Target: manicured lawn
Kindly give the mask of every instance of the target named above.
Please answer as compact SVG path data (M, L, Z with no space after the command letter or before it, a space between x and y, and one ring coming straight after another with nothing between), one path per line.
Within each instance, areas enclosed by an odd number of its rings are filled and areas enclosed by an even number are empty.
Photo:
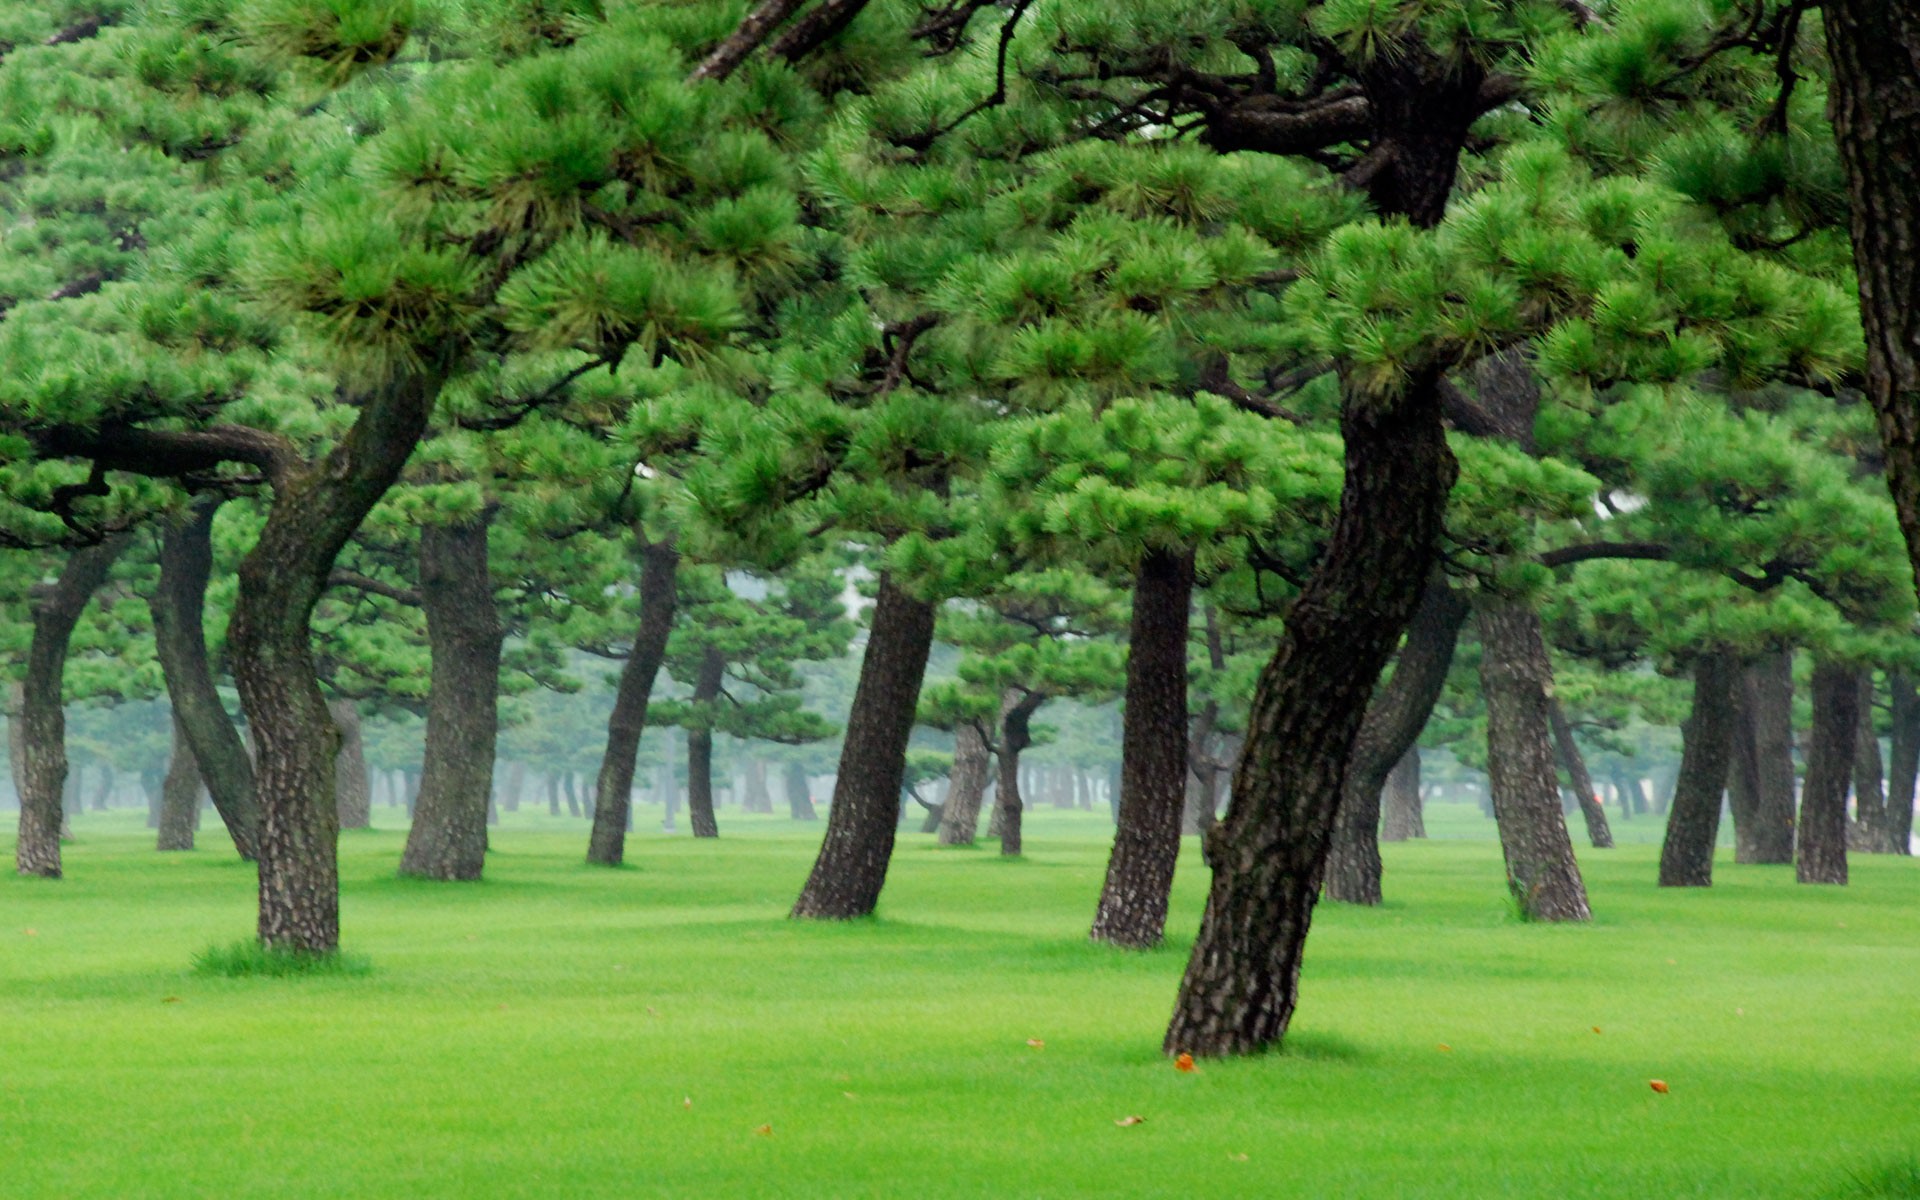
M1023 862L904 835L879 920L837 927L786 921L819 829L725 813L720 842L663 837L643 816L625 871L582 866L584 825L532 817L497 834L485 884L429 885L394 880L400 833L352 833L343 840L346 945L374 963L363 978L233 980L193 975L193 955L251 931L252 879L223 848L161 857L131 814L87 815L61 883L0 878L0 1196L783 1196L1792 1197L1920 1195L1920 863L1856 858L1849 889L1797 888L1789 868L1731 868L1711 892L1657 892L1652 844L1582 854L1598 919L1586 929L1519 925L1508 915L1489 827L1466 809L1435 813L1436 841L1387 847L1389 905L1377 911L1321 909L1288 1053L1175 1072L1158 1042L1197 919L1205 873L1190 845L1166 951L1123 955L1083 941L1103 867L1105 817L1036 812Z

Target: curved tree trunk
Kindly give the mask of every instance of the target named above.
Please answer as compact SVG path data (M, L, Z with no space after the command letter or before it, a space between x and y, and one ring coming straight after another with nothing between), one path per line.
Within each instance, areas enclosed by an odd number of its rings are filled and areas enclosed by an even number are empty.
M1031 744L1030 716L1048 699L1044 694L1008 688L1002 710L997 758L998 774L996 793L996 824L1002 856L1019 856L1022 852L1023 816L1025 801L1020 784L1020 760L1022 752Z
M370 776L365 756L361 720L355 702L348 699L336 699L327 706L341 735L339 754L335 767L335 794L339 827L345 829L364 829L370 826L371 800Z
M688 808L691 830L696 839L718 837L712 782L712 731L709 724L695 724L687 728L688 768ZM702 659L690 701L702 714L719 696L724 678L725 660L716 649L709 648Z
M1380 796L1384 811L1380 840L1392 842L1427 838L1424 826L1420 750L1417 744L1410 747L1389 774Z
M1799 883L1845 884L1849 881L1846 853L1846 803L1858 725L1859 692L1856 669L1822 658L1815 662L1811 691L1812 721L1796 849L1796 877Z
M177 713L172 718L172 754L162 787L156 844L158 851L188 851L193 849L202 787L201 775Z
M1696 661L1692 707L1683 727L1683 752L1660 859L1658 883L1664 887L1711 887L1714 852L1733 747L1734 719L1734 691L1739 672L1738 662L1725 652L1706 655Z
M639 589L641 606L640 625L620 677L608 728L607 744L599 771L587 862L617 867L623 860L628 811L639 745L645 726L652 687L665 656L677 598L676 583L679 557L672 539L642 545Z
M490 568L487 519L478 517L458 524L423 526L419 546L419 592L428 627L431 665L423 770L411 825L399 869L401 875L448 881L479 879L483 876L498 727L497 701L504 630L496 604ZM508 810L516 809L523 767L510 769Z
M809 777L804 767L797 761L789 761L785 771L785 789L789 806L790 819L798 821L815 821L819 818L811 799Z
M939 845L972 845L977 837L979 811L990 773L992 755L985 737L976 722L969 720L960 722L955 731L954 764L937 839Z
M1582 813L1591 846L1598 849L1614 849L1614 842L1605 812L1592 779L1574 736L1572 728L1558 700L1553 699L1549 708L1550 725L1557 756L1561 766L1567 773L1570 786Z
M1525 919L1543 921L1583 921L1590 918L1587 898L1564 821L1550 735L1551 672L1537 614L1528 603L1490 600L1475 615L1483 649L1480 671L1487 712L1488 776L1510 889Z
M31 602L33 629L16 723L20 732L15 763L20 808L15 867L21 875L61 878L61 839L68 772L63 704L64 668L72 633L93 594L104 584L115 560L130 542L124 534L72 552L53 585L36 588Z
M1163 937L1171 887L1179 851L1188 766L1187 646L1194 575L1193 552L1154 550L1144 554L1136 570L1131 611L1122 740L1122 787L1115 838L1090 934L1093 940L1134 948L1157 946ZM1206 797L1207 817L1212 817L1212 795Z
M797 918L847 919L871 914L883 887L895 837L907 750L930 650L938 605L910 595L882 572L860 676L848 718L823 846L790 915Z
M1892 717L1887 796L1887 837L1893 853L1910 856L1914 816L1916 777L1920 775L1920 696L1911 677L1903 671L1889 672Z
M1470 605L1439 576L1428 582L1408 629L1392 677L1372 698L1353 745L1327 864L1326 893L1329 900L1367 905L1380 904L1382 869L1378 846L1382 791L1393 770L1411 753L1442 691ZM1413 823L1419 823L1417 790L1413 798Z
M1874 670L1866 666L1860 672L1856 745L1852 771L1855 817L1849 827L1848 849L1865 853L1893 853L1894 849L1890 835L1885 786L1885 776L1873 714Z

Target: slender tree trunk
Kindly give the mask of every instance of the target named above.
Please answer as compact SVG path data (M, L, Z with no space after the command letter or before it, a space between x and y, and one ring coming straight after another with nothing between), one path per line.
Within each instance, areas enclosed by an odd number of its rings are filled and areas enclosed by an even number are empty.
M640 579L641 618L631 651L622 671L609 724L606 749L598 775L597 798L587 858L590 863L617 867L623 860L628 808L639 745L645 726L652 687L664 658L674 616L679 555L672 539L642 544Z
M1382 902L1382 869L1378 846L1382 790L1392 771L1413 749L1442 691L1470 605L1438 576L1428 581L1408 629L1392 676L1371 700L1352 748L1327 864L1326 896L1328 900L1374 906Z
M1605 812L1592 779L1574 736L1571 725L1557 699L1550 702L1549 713L1551 730L1558 760L1568 776L1569 783L1583 816L1591 847L1601 849L1614 849L1614 842Z
M992 756L985 737L977 723L969 720L960 722L955 731L954 767L937 837L939 845L972 845L977 837L979 811L990 773Z
M1683 726L1683 754L1661 854L1658 882L1663 887L1711 887L1714 852L1733 747L1735 686L1740 667L1731 654L1720 652L1701 656L1694 664L1694 689L1691 711Z
M1736 809L1736 863L1781 864L1793 862L1795 812L1792 713L1792 651L1767 654L1750 665L1743 678L1743 697L1752 725L1754 753L1754 806L1748 828L1743 835Z
M93 594L104 584L114 562L130 542L124 534L71 553L54 584L36 588L31 601L33 630L16 724L20 732L13 756L20 801L16 865L20 875L61 878L62 870L60 845L68 771L63 704L64 668L72 634Z
M771 813L773 809L771 795L767 782L767 765L764 759L754 758L748 762L745 774L743 811L754 813Z
M345 829L364 829L370 826L371 798L369 774L364 752L361 722L355 702L345 699L335 699L328 708L341 735L339 755L335 768L335 791L339 827Z
M678 785L678 778L671 764L662 764L658 777L664 811L663 820L663 829L671 832L675 827L675 818L681 807L682 803Z
M1743 665L1733 684L1733 711L1729 737L1729 769L1727 791L1727 806L1733 822L1736 864L1752 862L1757 851L1755 843L1759 828L1759 778L1757 726L1748 688L1749 666Z
M1487 711L1489 781L1510 889L1525 919L1542 921L1584 921L1590 917L1586 894L1566 829L1554 764L1550 730L1551 672L1537 614L1528 604L1494 600L1481 606L1476 617L1483 648L1480 672Z
M1179 850L1188 765L1187 645L1194 575L1192 551L1149 550L1136 568L1132 601L1122 739L1122 786L1118 822L1105 880L1090 932L1091 939L1133 949L1161 943ZM1207 795L1207 816L1211 818L1212 796Z
M883 572L855 696L849 713L823 846L791 914L797 918L847 919L871 914L883 887L894 841L908 745L931 645L937 605L910 595Z
M519 809L525 786L526 770L525 764L517 761L509 763L501 799L502 805L507 812L516 813ZM497 741L497 718L495 724Z
M399 874L446 881L481 879L484 868L498 726L497 700L504 630L497 608L490 569L487 519L478 517L457 524L423 526L419 546L419 585L431 650L431 671L421 784ZM519 779L510 770L508 809L517 808Z
M202 785L201 775L177 713L172 718L172 753L162 789L156 846L159 851L186 851L193 850Z
M1920 776L1920 695L1911 676L1901 671L1889 672L1892 715L1887 804L1887 837L1893 853L1910 856L1915 804L1916 776Z
M1025 804L1020 781L1020 755L1031 743L1030 717L1047 698L1045 694L1009 688L1002 710L998 751L998 783L996 799L1001 855L1018 857L1022 852L1023 814Z
M810 781L805 769L798 761L789 761L785 773L785 787L790 813L790 819L798 821L817 821L818 815L810 797Z
M692 833L697 839L718 837L712 782L712 731L710 725L702 723L687 728L688 766L688 809ZM724 678L725 660L716 649L709 648L701 661L691 699L698 721L704 722L706 712L719 696Z
M1381 840L1394 842L1426 838L1424 826L1420 751L1417 744L1410 747L1390 772L1381 793L1384 812Z
M1796 848L1796 877L1799 883L1847 884L1849 878L1846 851L1846 803L1858 725L1859 692L1856 669L1821 657L1815 663L1811 691L1812 721Z
M1865 853L1893 853L1894 849L1889 833L1884 774L1878 737L1873 717L1874 671L1870 666L1860 670L1856 745L1852 772L1855 818L1848 831L1848 849Z

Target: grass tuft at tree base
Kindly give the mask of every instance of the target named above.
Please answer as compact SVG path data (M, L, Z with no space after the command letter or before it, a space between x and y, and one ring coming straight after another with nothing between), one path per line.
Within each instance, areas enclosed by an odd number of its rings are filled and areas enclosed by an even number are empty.
M299 950L266 946L256 940L240 940L224 945L215 945L195 956L193 964L195 974L208 977L244 978L267 977L357 977L372 974L371 961L364 956L337 951L323 954Z

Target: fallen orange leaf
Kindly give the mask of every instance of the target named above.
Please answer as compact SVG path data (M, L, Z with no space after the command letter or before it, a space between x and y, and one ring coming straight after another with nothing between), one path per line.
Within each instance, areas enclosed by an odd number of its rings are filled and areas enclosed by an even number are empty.
M1174 1062L1175 1070L1182 1072L1196 1072L1197 1068L1191 1053L1181 1053L1176 1058Z
M1595 1034L1601 1034L1602 1030L1598 1025L1592 1027L1592 1032Z
M24 930L25 936L32 937L38 936L38 929L29 927Z
M181 998L177 996L167 996L162 998L162 1003L172 1004L181 1002Z
M1026 1044L1030 1047L1038 1049L1044 1048L1045 1044L1044 1040L1036 1038L1030 1038L1026 1040Z
M1650 1081L1650 1086L1653 1091L1660 1094L1668 1094L1670 1090L1668 1084L1662 1080L1655 1079Z
M1448 1043L1438 1043L1438 1050L1442 1052L1451 1052L1453 1048Z
M1134 1126L1143 1123L1145 1118L1138 1115L1129 1115L1121 1118L1115 1119L1114 1123L1118 1126L1125 1127Z
M758 1135L763 1136L771 1136L773 1132L771 1124L764 1124L756 1128L754 1132Z

